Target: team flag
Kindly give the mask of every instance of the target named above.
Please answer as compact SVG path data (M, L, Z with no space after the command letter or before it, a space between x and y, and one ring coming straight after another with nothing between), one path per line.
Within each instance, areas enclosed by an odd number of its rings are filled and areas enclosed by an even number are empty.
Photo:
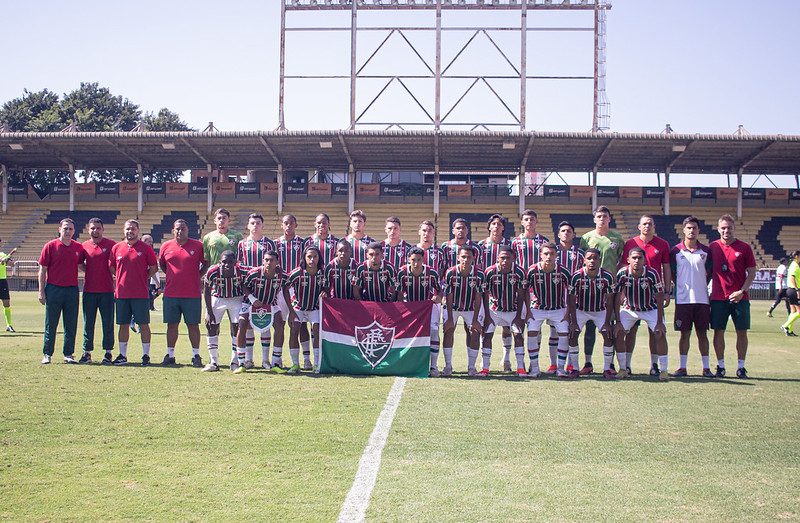
M320 373L368 374L413 377L428 377L430 364L430 321L433 302L429 300L414 302L372 302L323 298L321 306L321 358Z
M272 306L268 304L262 304L261 308L251 307L250 318L250 323L254 330L260 333L268 333L273 321Z

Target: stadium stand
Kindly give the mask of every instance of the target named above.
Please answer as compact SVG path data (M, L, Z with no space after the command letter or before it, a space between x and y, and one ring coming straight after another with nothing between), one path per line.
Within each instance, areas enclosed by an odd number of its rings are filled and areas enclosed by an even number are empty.
M66 210L51 210L44 220L44 224L53 224L57 227L61 220L65 218L71 218L75 224L75 232L73 236L73 240L82 242L88 239L83 233L86 228L85 226L91 218L97 217L103 221L104 227L115 223L120 213L120 210L76 210L72 211Z

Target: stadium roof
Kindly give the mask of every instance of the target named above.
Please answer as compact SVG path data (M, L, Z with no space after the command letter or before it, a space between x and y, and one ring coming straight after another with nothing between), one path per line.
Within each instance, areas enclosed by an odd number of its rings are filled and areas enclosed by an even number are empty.
M261 131L251 132L74 132L34 133L0 132L0 163L11 169L62 169L71 164L76 169L135 168L139 163L146 169L232 168L275 169L280 164L286 169L347 170L351 163L358 170L433 170L437 164L441 171L518 171L523 166L528 171L588 172L596 169L600 172L663 172L669 167L672 173L718 173L795 174L800 173L800 136L588 133L549 132L383 131Z

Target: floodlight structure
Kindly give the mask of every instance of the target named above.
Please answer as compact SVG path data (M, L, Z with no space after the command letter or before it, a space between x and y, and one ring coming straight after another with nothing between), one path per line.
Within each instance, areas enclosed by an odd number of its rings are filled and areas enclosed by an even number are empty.
M593 81L593 110L591 130L599 133L610 128L610 106L606 94L606 12L612 7L609 0L281 0L281 22L278 130L285 130L285 82L300 80L349 79L349 128L396 129L436 129L447 128L467 130L526 129L528 82L538 80ZM536 76L528 73L528 34L534 31L548 31L565 33L594 32L593 75ZM350 32L350 74L286 74L286 34L295 32L306 33ZM486 40L508 67L506 74L455 74L453 64L460 58L468 60L476 39ZM594 11L593 26L577 27L549 26L529 26L529 17L536 11ZM409 59L422 66L422 74L397 74L393 69L394 63L382 64L376 56L392 37L401 38ZM455 18L442 17L459 11L476 13L506 11L520 13L514 25L492 26L460 26ZM403 96L409 97L420 116L416 121L372 117L392 96L390 87L398 87ZM493 121L472 121L458 118L459 112L471 115L466 97L473 98L477 96L500 106L501 117ZM403 27L401 13L426 11L432 14L427 23ZM350 12L350 25L327 26L319 13ZM359 13L386 13L389 25L359 24ZM408 36L420 32L435 35L435 45L423 48ZM461 48L449 62L443 61L442 44L446 40ZM363 81L382 81L384 86L375 94L365 95L360 85ZM510 49L496 35L517 34L519 49ZM386 36L378 45L360 43L367 32ZM514 93L498 88L498 83L514 81L519 87ZM447 86L447 96L443 97L443 82L456 80ZM366 67L384 69L375 73L365 72ZM366 52L358 45L368 45Z

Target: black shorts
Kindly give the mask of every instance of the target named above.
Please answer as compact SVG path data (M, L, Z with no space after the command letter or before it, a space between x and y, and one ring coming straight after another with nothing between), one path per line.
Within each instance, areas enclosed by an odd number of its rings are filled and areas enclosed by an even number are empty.
M10 295L9 290L7 279L0 279L0 299L4 300L8 300L10 299Z
M798 290L794 288L788 288L786 291L786 295L788 299L790 304L793 305L800 306L800 299L798 296Z

